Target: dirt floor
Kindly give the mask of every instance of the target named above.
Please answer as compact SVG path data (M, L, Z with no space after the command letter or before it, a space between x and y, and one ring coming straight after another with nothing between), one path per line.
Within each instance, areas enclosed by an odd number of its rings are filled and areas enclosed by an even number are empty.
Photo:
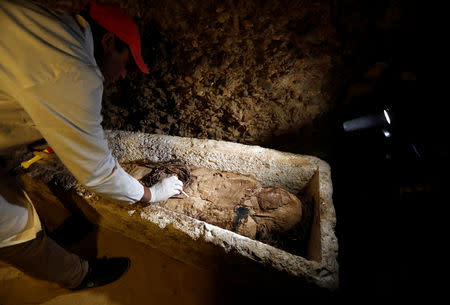
M236 288L233 284L224 280L219 274L197 269L175 260L143 244L125 237L119 234L101 228L92 233L76 246L68 247L84 257L101 256L113 257L124 256L131 258L131 267L125 275L117 281L109 285L89 290L74 292L64 289L53 283L33 279L14 268L0 262L0 305L36 304L55 305L94 304L98 305L175 304L179 305L184 304L200 305L205 304L226 304L226 300L233 297ZM244 289L241 285L240 289Z

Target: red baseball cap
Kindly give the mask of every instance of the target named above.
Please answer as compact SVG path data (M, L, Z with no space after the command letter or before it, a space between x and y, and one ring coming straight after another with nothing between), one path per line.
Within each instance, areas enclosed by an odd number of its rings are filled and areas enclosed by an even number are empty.
M143 73L150 74L141 54L141 44L139 32L137 26L129 15L128 15L121 9L115 6L106 4L100 4L91 0L89 13L90 17L107 30L115 34L119 39L128 44L128 45L136 64Z

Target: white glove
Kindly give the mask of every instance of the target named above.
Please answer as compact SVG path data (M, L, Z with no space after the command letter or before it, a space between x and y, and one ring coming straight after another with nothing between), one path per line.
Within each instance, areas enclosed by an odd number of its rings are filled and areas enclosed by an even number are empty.
M175 176L170 176L172 177L165 178L161 181L157 183L149 188L151 193L151 198L150 202L157 202L166 200L172 196L177 195L181 193L183 189L183 183Z

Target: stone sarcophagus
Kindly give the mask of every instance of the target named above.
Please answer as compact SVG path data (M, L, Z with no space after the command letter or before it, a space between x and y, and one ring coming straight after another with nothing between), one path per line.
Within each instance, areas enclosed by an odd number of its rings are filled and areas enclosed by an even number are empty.
M334 231L336 220L332 197L332 185L329 164L315 157L281 152L256 146L250 146L230 142L117 131L107 131L107 135L113 154L128 172L144 183L156 166L171 164L180 171L179 176L187 172L192 174L185 190L191 197L181 195L159 204L122 206L95 195L70 179L59 179L58 185L35 187L40 174L31 172L24 179L33 200L39 201L44 188L49 192L46 205L51 197L55 205L70 205L80 211L92 222L151 246L180 261L247 281L268 281L283 286L287 283L299 292L309 290L335 290L338 286L338 267L337 260L338 244Z

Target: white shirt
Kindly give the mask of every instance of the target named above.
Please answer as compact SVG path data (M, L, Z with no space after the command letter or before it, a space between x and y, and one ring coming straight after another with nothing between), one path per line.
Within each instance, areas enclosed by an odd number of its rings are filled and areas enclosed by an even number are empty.
M101 125L101 105L104 79L95 60L92 34L89 25L81 16L77 16L78 23L74 18L64 12L47 9L32 2L21 0L16 1L0 0L0 153L12 149L16 146L30 143L43 137L78 181L92 191L107 198L117 201L131 204L141 199L144 193L143 186L123 170L111 153ZM5 213L5 207L0 207L0 212Z

